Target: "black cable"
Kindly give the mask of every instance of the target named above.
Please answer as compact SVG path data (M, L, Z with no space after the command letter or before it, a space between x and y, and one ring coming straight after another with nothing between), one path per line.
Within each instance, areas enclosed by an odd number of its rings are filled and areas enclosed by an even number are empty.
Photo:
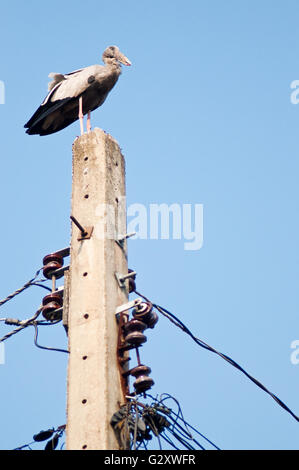
M49 321L45 319L45 320L36 321L35 323L39 326L50 326L55 325L61 322L62 320L63 319L52 320L54 321Z
M27 282L20 288L16 290L16 291L9 295L4 299L0 300L0 307L10 300L12 299L28 288L33 285L35 285L36 282L44 282L44 279L42 279L38 280L37 278L42 268L40 268L36 273L34 277Z
M147 423L148 424L150 428L153 432L155 436L156 437L157 437L159 445L159 450L162 450L162 447L159 433L157 428L153 419L150 415L147 415L146 419Z
M135 421L134 428L133 445L133 450L136 450L136 442L137 438L138 422L139 416L137 403L134 404L135 410Z
M252 376L235 361L228 356L218 351L200 339L195 336L179 318L163 307L156 304L152 303L153 307L157 309L163 315L174 323L194 340L199 346L212 352L222 358L240 371L252 381L256 385L269 395L286 411L299 423L299 418L281 399L271 392L260 382ZM146 301L150 301L147 298L136 291L134 291L137 295L143 297Z
M47 286L46 286L42 284L39 283L42 282L42 281L39 282L33 282L29 285L36 286L37 286L45 289L49 291L50 292L52 292L52 289Z
M170 436L166 436L163 431L161 434L161 437L167 442L176 450L180 450L172 441L169 437Z
M188 439L193 442L199 447L203 450L205 450L203 446L188 432L186 432L186 428L185 430L171 415L167 418L175 423L175 427L171 429L175 429L176 431L176 433L180 434L184 439ZM214 444L214 446L217 450L221 450L216 446ZM207 438L206 440L209 442L209 441Z
M171 396L167 394L162 394L158 403L162 403L167 399L171 398L176 404L178 408L178 412L179 413L175 414L172 409L171 412L173 412L176 416L178 420L179 415L180 413L183 419L183 416L181 408L179 403L178 400ZM174 420L174 425L178 424L177 423L177 420ZM162 399L161 397L164 395L166 395L166 397ZM184 422L184 419L183 420Z
M270 395L274 400L298 422L299 422L299 417L295 415L292 411L281 399L271 392L260 382L252 376L234 360L228 356L218 351L200 339L194 336L191 332L176 316L172 314L167 310L160 306L152 304L156 309L162 313L164 312L168 315L175 319L183 330L185 332L200 346L212 352L221 357L243 373L246 376L256 385L260 388L266 393Z
M39 347L38 348L50 351L54 351L61 352L69 354L69 351L67 350L56 348L43 346L38 344L37 342L38 334L38 324L34 323L33 325L35 329L34 342L35 346Z
M204 435L195 428L188 423L184 420L183 421L185 426L189 427L190 428L200 436L207 442L215 448L215 449L220 450L221 450L220 448ZM192 435L188 437L198 443L197 442ZM180 429L183 429L181 425L178 422L177 425ZM170 415L169 419L173 419L171 415ZM178 419L182 420L182 418L178 417Z
M179 436L179 434L173 429L167 429L163 432L169 431L183 446L189 450L198 450L192 446L184 437ZM201 450L205 450L205 449L202 445L198 443L198 445Z
M26 320L20 321L19 320L5 319L5 322L8 324L20 325L19 327L9 332L4 336L0 339L0 343L4 341L31 325L35 323L36 320L40 314L42 310L41 306L34 315L30 318Z
M149 394L146 394L146 396L150 397L153 401L159 405L164 403L163 402L168 399L172 399L176 404L179 410L179 414L177 414L171 409L167 407L168 412L165 411L166 417L170 420L175 424L176 430L178 432L185 435L183 436L193 441L201 448L201 444L196 440L188 429L189 428L191 429L204 439L207 442L217 450L221 450L220 448L204 435L195 428L188 423L187 422L184 417L182 411L180 404L176 398L167 393L163 393L160 397L160 401ZM182 421L185 427L185 430L178 422L178 420ZM173 415L177 418L175 419L171 416ZM163 410L158 409L163 413ZM165 394L165 396L162 400L162 398Z
M35 443L34 440L33 442L26 444L17 448L11 449L16 451L18 450L21 450L28 447L31 451L32 450L30 446Z

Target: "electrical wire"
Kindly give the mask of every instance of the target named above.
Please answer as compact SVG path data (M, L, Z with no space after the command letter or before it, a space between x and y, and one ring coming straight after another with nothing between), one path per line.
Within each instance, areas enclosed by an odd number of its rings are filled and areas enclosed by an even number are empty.
M46 431L41 431L37 435L33 436L33 441L13 449L14 451L21 450L26 449L24 448L29 448L29 450L34 450L30 447L34 444L41 443L39 442L47 441L46 445L45 450L53 450L55 449L57 445L59 440L62 436L65 431L66 425L61 425L63 426L59 426L55 429L53 428ZM54 447L53 446L51 447L52 442L53 444L53 439L55 439L56 443ZM61 448L62 450L62 448L64 444L62 444Z
M163 433L165 432L161 433L161 437L176 450L180 450L169 437L170 436L168 436Z
M175 398L168 394L162 394L158 400L145 392L144 399L151 399L151 404L147 404L140 402L137 396L126 396L130 401L121 407L111 418L110 423L115 432L116 437L122 449L125 449L128 441L130 450L137 450L141 447L147 448L147 442L154 437L158 440L158 449L162 451L162 440L164 440L176 450L184 449L191 450L205 450L204 446L197 440L194 437L188 428L191 428L184 418L179 402ZM164 406L165 400L174 400L178 409L178 413L174 412L171 408ZM220 449L203 435L193 428L197 433L216 449ZM184 425L177 423L180 419ZM125 439L120 438L125 435Z
M161 395L159 400L150 395L151 394L146 393L146 396L152 399L154 403L153 407L154 407L167 416L167 420L172 421L172 425L171 429L175 431L177 434L181 434L183 438L193 441L197 446L203 450L205 450L203 446L196 440L188 428L192 429L196 433L201 437L215 449L220 451L220 448L203 434L194 427L189 424L185 419L183 415L181 407L177 399L168 393L164 393ZM178 413L175 413L169 406L165 407L164 402L167 400L173 400L176 404L178 408ZM183 424L185 429L178 423L179 419ZM163 411L163 407L166 409Z
M185 420L183 420L185 426L186 426L191 429L204 439L207 442L216 449L219 450L220 450L220 448L204 435L195 428L188 423L187 424ZM197 443L199 442L197 442L189 431L187 431L187 436L188 434L189 438L193 440ZM177 423L176 426L183 430L182 426L181 425ZM173 419L171 415L169 418L172 419ZM178 417L179 420L183 419L179 417ZM185 430L184 432L186 432Z
M36 273L34 277L27 282L20 288L15 291L2 300L0 300L0 307L28 288L33 285L38 285L41 287L46 287L39 284L40 282L44 282L47 280L45 279L37 279L42 268L40 268Z
M172 431L176 430L176 433L182 436L182 438L186 438L191 440L193 442L199 447L203 450L205 450L203 446L193 437L191 433L187 432L186 431L177 421L177 419L175 419L171 416L169 416L168 419L172 421L175 426L175 427L170 428L172 429ZM213 445L217 450L220 450L217 446ZM209 441L208 439L205 440Z
M69 351L64 349L49 347L43 346L37 343L38 335L38 324L36 323L31 324L33 325L35 329L34 342L35 346L36 346L41 349L51 351L61 352L69 354Z
M47 279L43 279L45 280L41 280L38 282L34 282L30 284L33 286L37 286L45 289L50 292L52 292L52 289L47 286L44 285L39 282L47 281Z
M214 348L200 339L196 337L178 317L163 307L151 302L154 308L155 308L164 316L173 323L194 340L196 344L203 348L212 352L220 357L229 363L241 372L248 378L257 386L270 396L286 411L299 423L299 417L278 397L270 391L260 382L252 376L242 367L238 363L228 356L218 351ZM141 297L145 300L149 302L149 299L141 294L135 290L135 294Z
M25 448L29 448L27 449L32 450L31 445L35 443L34 441L32 442L31 442L27 444L26 444L12 450L18 451L19 450L23 450Z
M137 436L138 424L139 416L138 407L136 403L135 404L135 421L134 432L133 447L135 451L136 449L136 444Z
M5 319L6 324L12 324L19 325L19 327L9 332L1 338L0 339L0 343L3 342L8 339L12 336L26 328L34 323L40 314L42 310L42 306L41 306L34 315L30 318L29 319L20 321L21 320Z
M21 293L25 290L32 286L35 286L43 288L51 292L51 289L47 286L43 285L42 282L48 281L45 278L37 279L42 269L41 267L36 273L34 277L27 282L20 288L8 296L4 299L0 301L0 307ZM0 318L0 322L4 322L7 324L11 324L18 325L18 327L5 335L0 339L0 343L7 340L9 338L32 324L36 319L41 311L41 307L35 315L27 320L16 320L8 318Z

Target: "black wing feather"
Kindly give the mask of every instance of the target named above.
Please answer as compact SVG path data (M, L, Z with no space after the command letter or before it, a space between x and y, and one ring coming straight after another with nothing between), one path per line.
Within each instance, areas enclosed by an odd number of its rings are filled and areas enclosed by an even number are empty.
M48 135L63 129L78 119L78 98L66 98L54 102L50 102L40 106L36 112L27 124L27 128L26 133L30 135L35 134L44 135ZM44 123L47 118L49 118L47 124Z
M71 100L73 98L65 98L65 99L54 101L56 102L48 102L45 104L40 106L33 115L30 119L24 126L24 128L30 128L34 126L43 119L45 118L51 113L58 109L62 106L67 102Z

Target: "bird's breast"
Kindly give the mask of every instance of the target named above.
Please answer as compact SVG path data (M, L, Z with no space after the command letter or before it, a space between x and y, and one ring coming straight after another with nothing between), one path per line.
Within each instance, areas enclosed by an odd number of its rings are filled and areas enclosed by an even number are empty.
M95 75L95 80L94 84L99 90L108 91L108 92L113 88L117 81L119 77L120 73L116 70L111 69L108 73L103 76L102 74L98 75L99 76Z

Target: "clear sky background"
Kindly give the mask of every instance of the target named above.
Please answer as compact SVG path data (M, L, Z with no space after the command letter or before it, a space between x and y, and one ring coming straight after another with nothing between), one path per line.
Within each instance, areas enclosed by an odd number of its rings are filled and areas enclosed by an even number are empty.
M299 78L298 2L294 0L227 0L176 0L52 1L48 9L43 1L1 2L0 52L1 56L0 78L5 84L5 104L0 104L1 200L1 271L0 298L4 298L31 278L41 265L44 255L70 245L71 145L79 132L78 122L59 133L46 137L25 135L23 126L47 94L48 72L67 72L99 62L106 46L116 43L132 62L132 68L126 68L104 105L92 114L92 125L106 130L119 142L126 159L128 204L204 204L204 243L199 251L184 251L184 240L129 240L129 266L138 272L137 287L139 291L176 314L197 336L234 359L281 399L299 416L299 366L291 363L291 343L299 338L298 293L298 160L299 106L291 103L291 82ZM223 449L299 449L299 424L272 399L225 361L193 343L191 339L162 317L155 329L147 332L148 341L141 352L143 362L151 367L155 384L151 394L170 393L178 399L187 420ZM0 408L1 423L0 449L11 449L31 441L33 433L65 423L67 354L39 350L33 343L33 331L31 327L5 342L5 364L0 366L1 393ZM46 291L33 287L0 309L0 317L28 318L37 310ZM40 328L39 341L43 345L64 348L68 345L62 324ZM2 323L0 327L1 336L11 329Z

